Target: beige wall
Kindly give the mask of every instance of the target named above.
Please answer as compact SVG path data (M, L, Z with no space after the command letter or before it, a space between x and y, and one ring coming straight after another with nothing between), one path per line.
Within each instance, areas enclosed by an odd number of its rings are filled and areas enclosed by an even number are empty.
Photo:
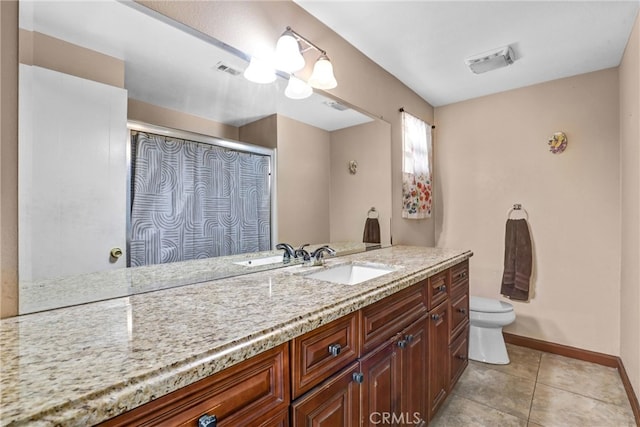
M18 238L17 231L18 217L17 206L18 122L18 106L17 102L18 82L18 5L16 1L0 1L0 136L0 278L1 282L0 293L0 317L5 317L17 314L18 306L17 260L18 256L17 247Z
M193 115L161 107L130 98L128 101L128 108L127 115L129 120L134 120L143 122L149 124L197 133L205 135L228 139L238 140L239 132L238 128Z
M640 67L640 15L636 20L634 28L627 46L619 69L620 119L620 137L621 151L620 155L621 177L621 240L622 248L620 304L620 329L621 337L620 354L636 394L640 393L640 309L640 239Z
M503 267L504 230L507 213L514 203L521 203L528 212L534 250L533 296L529 303L514 302L517 318L506 330L516 334L609 354L618 354L620 346L620 209L618 83L618 69L608 69L445 106L436 110L437 139L436 162L438 166L436 186L438 200L436 233L438 246L467 247L475 251L471 263L471 294L498 298ZM558 130L567 134L569 145L564 153L555 155L549 151L547 141Z
M389 245L389 224L391 212L391 195L390 129L390 125L383 121L377 120L373 122L336 131L331 133L331 201L330 214L331 218L330 241L362 241L364 228L368 210L372 207L377 207L381 229L381 244ZM356 160L358 164L357 174L353 175L348 169L349 160Z
M117 87L124 88L124 79L125 65L123 60L72 44L45 34L19 29L19 59L22 64L34 65Z
M278 116L274 114L270 116L239 127L239 140L245 142L269 148L277 148L277 134Z
M330 93L379 117L391 124L393 205L392 232L394 244L411 244L432 246L434 242L434 219L414 221L401 219L401 119L398 109L402 107L429 122L433 123L433 108L394 77L385 71L328 28L291 1L214 1L204 2L180 1L143 1L145 5L214 37L249 54L258 55L262 52L273 50L277 39L287 26L291 26L297 31L326 50L333 63L338 85ZM299 75L305 79L310 74L315 54L311 53L307 55L308 65Z
M308 243L330 242L330 133L278 114L277 135L278 146L277 151L277 192L278 242L286 242L296 246Z

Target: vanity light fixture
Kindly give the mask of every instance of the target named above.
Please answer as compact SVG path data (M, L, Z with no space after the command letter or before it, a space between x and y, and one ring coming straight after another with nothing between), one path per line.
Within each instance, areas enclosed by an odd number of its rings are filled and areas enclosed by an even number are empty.
M320 55L315 64L309 81L309 85L318 89L331 89L337 87L337 82L334 75L332 65L325 51L295 31L290 27L286 27L286 29L278 41L276 48L276 68L289 73L292 73L303 68L305 64L304 61L303 53L311 49L318 51ZM307 46L301 50L301 43Z
M269 66L266 62L256 57L252 57L249 65L244 72L244 77L248 80L256 83L265 84L271 83L275 81L276 77L275 70Z
M313 91L312 87L308 84L291 73L289 81L284 93L288 98L296 100L303 99L307 98L312 95Z

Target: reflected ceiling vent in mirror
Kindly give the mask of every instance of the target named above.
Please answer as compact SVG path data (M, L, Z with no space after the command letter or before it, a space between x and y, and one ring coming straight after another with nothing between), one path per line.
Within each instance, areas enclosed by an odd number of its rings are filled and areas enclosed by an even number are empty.
M340 111L344 111L349 110L349 107L346 106L336 101L325 101L324 104L336 110Z
M465 59L465 63L474 74L479 74L507 66L513 64L515 57L513 51L509 45L501 48L494 49L490 51L475 55Z
M242 72L226 64L221 61L220 61L216 64L215 69L218 71L227 73L233 76L237 76L241 74Z

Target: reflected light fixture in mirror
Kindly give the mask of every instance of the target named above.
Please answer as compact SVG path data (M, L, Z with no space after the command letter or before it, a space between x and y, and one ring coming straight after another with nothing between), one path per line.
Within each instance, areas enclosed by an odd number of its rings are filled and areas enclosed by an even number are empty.
M294 100L307 98L311 96L313 92L313 90L311 86L302 80L291 74L289 80L289 81L284 93L287 97Z
M276 76L275 71L267 62L256 57L252 57L250 61L249 65L244 72L244 77L249 81L262 84L266 84L274 82L276 80Z

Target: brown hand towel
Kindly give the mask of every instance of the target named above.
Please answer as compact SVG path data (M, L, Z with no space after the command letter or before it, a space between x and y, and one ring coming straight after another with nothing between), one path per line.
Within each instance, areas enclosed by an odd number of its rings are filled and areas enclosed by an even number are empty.
M380 227L379 222L377 218L367 218L364 229L363 238L363 243L380 243L381 239L380 234Z
M506 224L505 241L504 270L501 288L501 294L512 299L525 301L529 299L529 290L530 278L532 270L532 251L530 235L528 225L526 219L508 219Z

